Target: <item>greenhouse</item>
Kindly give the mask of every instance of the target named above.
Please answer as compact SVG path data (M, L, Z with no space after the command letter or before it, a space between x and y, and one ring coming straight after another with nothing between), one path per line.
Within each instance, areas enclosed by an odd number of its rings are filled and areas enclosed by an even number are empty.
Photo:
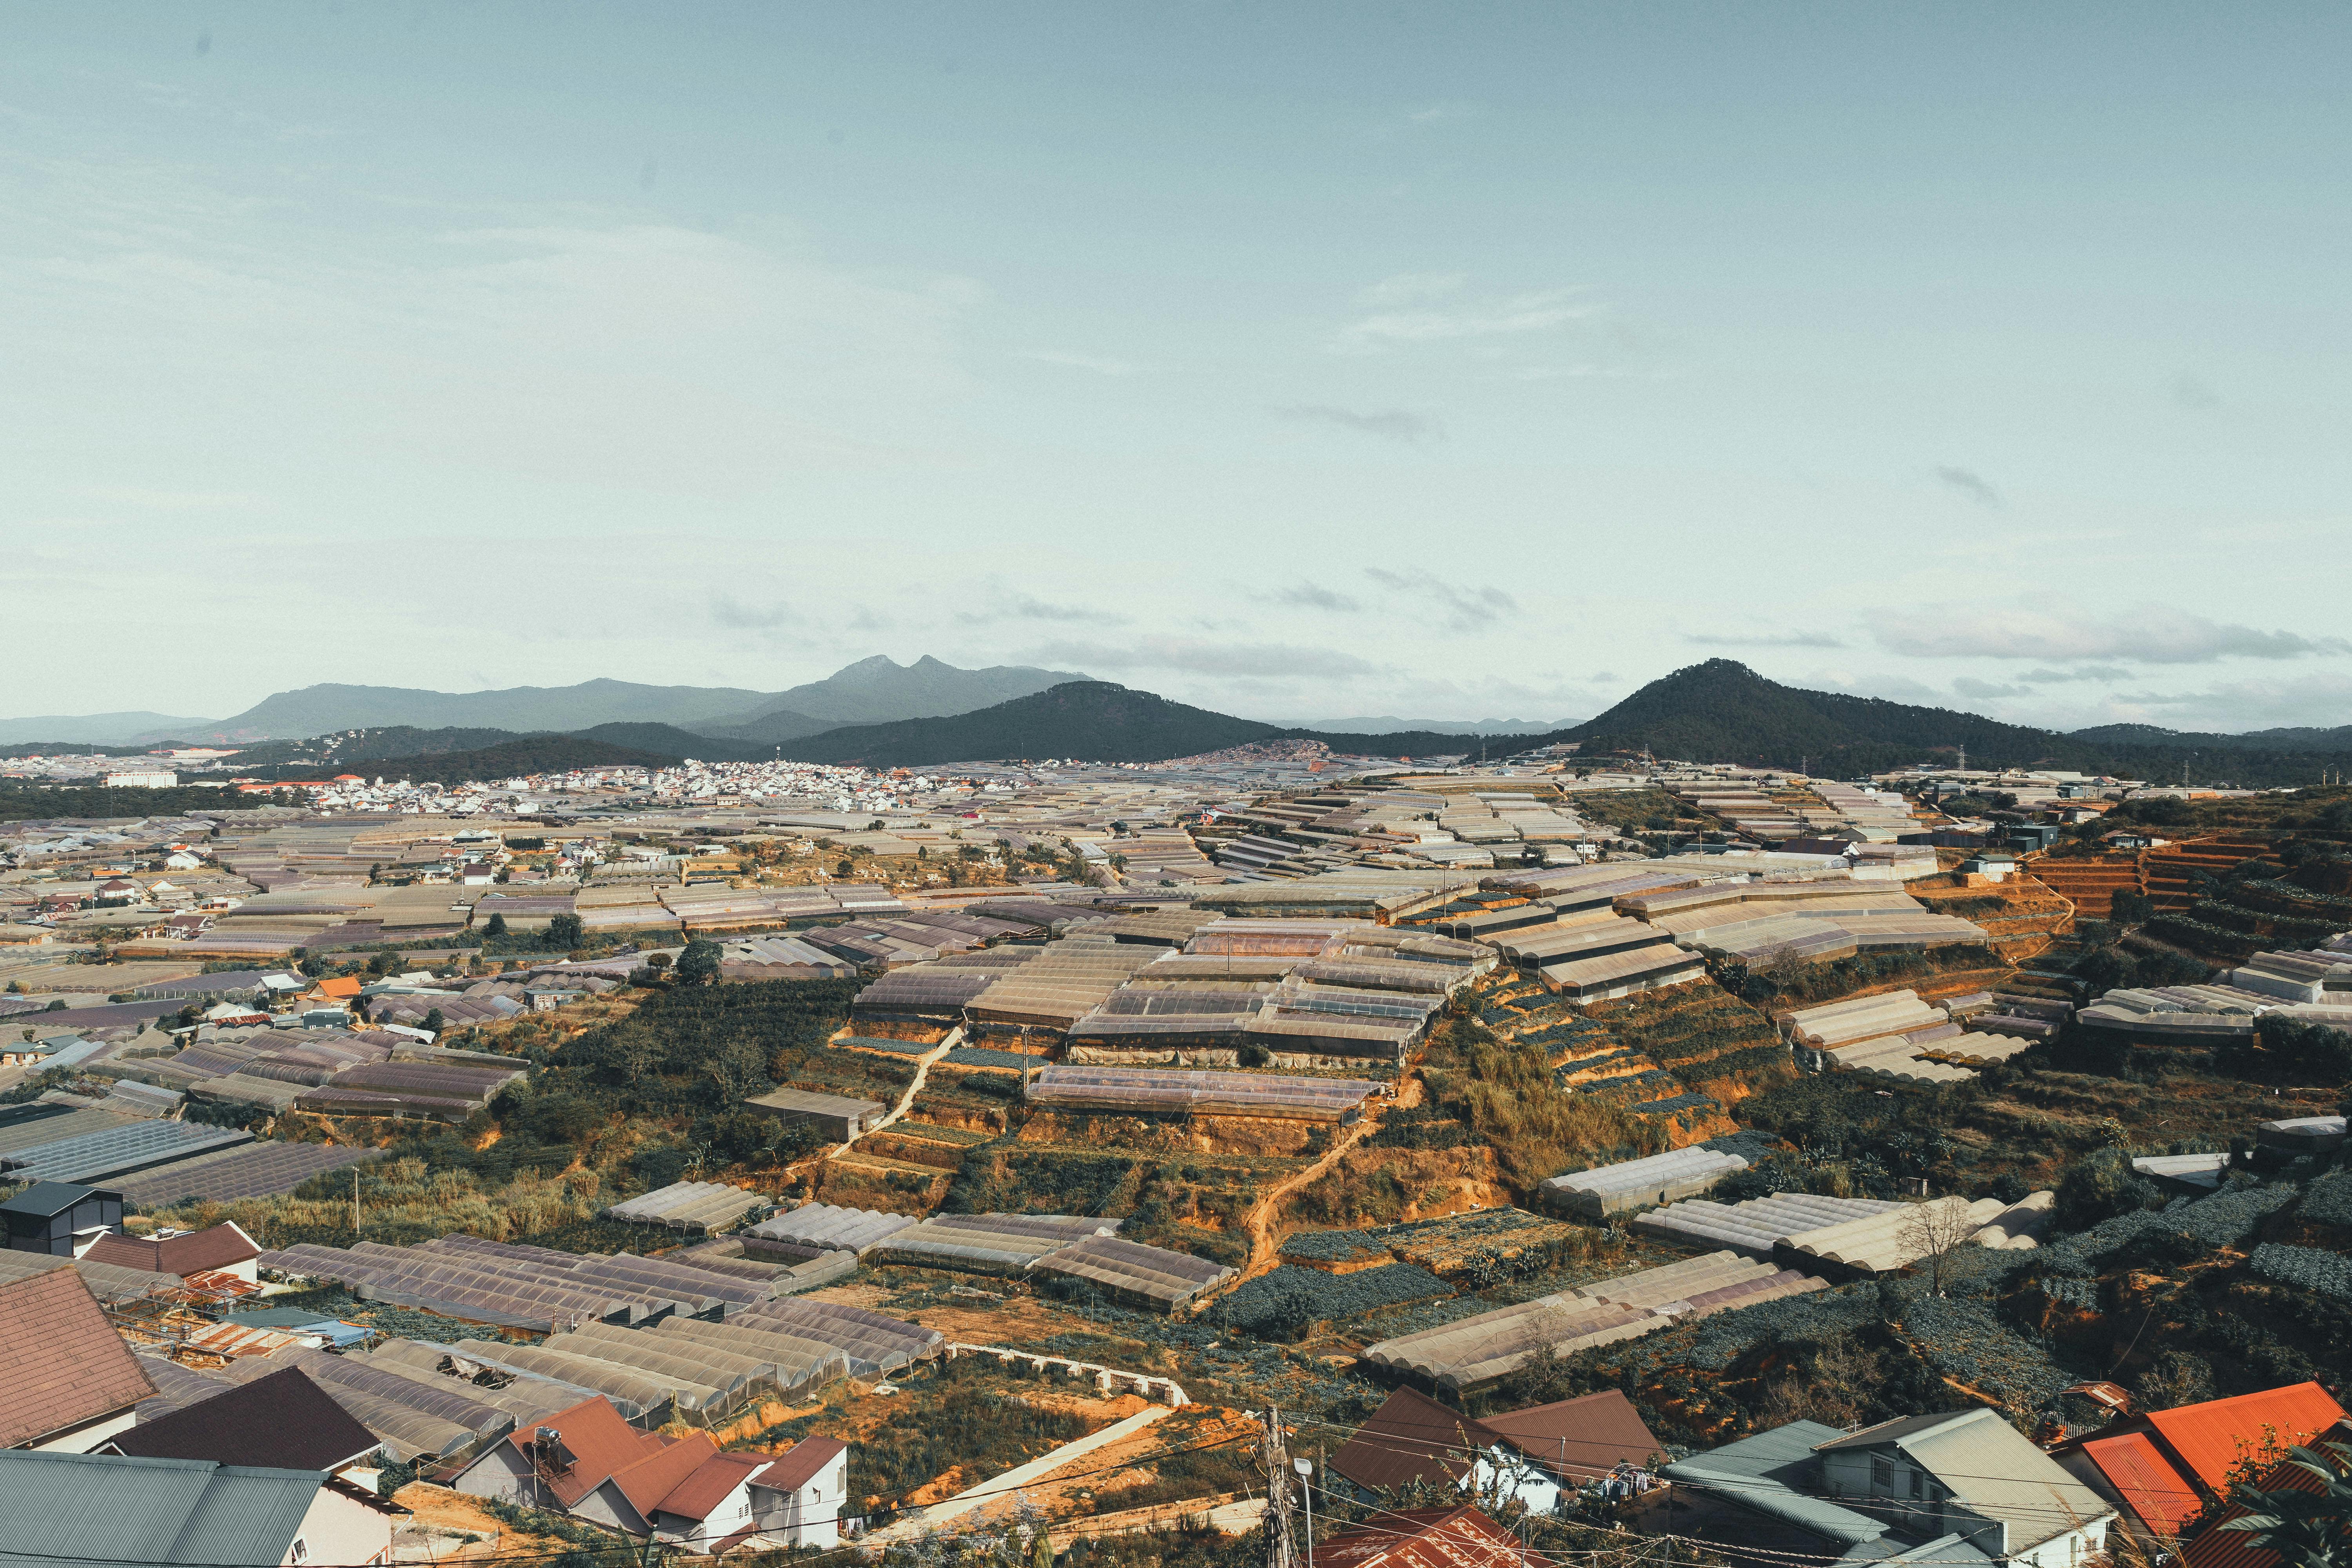
M1391 1371L1412 1375L1459 1394L1484 1387L1517 1371L1540 1350L1563 1354L1649 1333L1691 1319L1825 1288L1824 1281L1722 1251L1585 1286L1374 1344L1364 1352L1364 1360Z
M810 1203L774 1216L745 1230L742 1237L811 1258L830 1250L858 1252L918 1222L913 1216L886 1212Z
M885 1237L866 1254L868 1263L913 1265L985 1274L1010 1275L1024 1272L1040 1258L1073 1242L1091 1237L1116 1235L1119 1220L1077 1216L993 1214L982 1215L938 1215Z
M768 1206L769 1200L758 1194L725 1184L683 1182L673 1184L606 1209L605 1216L632 1223L662 1226L674 1230L718 1231L738 1221L754 1210Z
M1703 1199L1686 1200L1640 1215L1630 1223L1633 1230L1664 1239L1707 1248L1729 1248L1759 1258L1770 1257L1782 1237L1889 1212L1905 1205L1894 1201L1779 1193L1727 1205Z
M1380 1087L1365 1079L1309 1078L1217 1070L1184 1070L1080 1066L1047 1066L1029 1087L1029 1102L1060 1109L1134 1113L1171 1111L1345 1122L1356 1120L1363 1101Z
M251 1142L254 1135L242 1130L173 1121L125 1120L106 1115L112 1126L50 1142L35 1142L0 1153L0 1168L12 1182L52 1181L82 1184L100 1183L208 1152Z
M1695 1146L1558 1176L1540 1184L1549 1205L1566 1214L1597 1222L1617 1214L1698 1195L1711 1189L1725 1177L1749 1165L1742 1157Z
M1192 1256L1107 1237L1089 1237L1038 1260L1035 1271L1087 1280L1118 1304L1172 1313L1202 1291L1234 1275L1235 1270Z

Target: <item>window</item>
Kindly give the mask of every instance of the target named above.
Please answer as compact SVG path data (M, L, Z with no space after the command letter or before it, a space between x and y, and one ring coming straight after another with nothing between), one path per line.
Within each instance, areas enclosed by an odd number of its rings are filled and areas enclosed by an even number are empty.
M289 1549L289 1561L293 1563L299 1564L307 1563L310 1556L305 1538L296 1537Z
M1870 1461L1870 1484L1874 1489L1881 1491L1891 1491L1893 1488L1893 1475L1891 1462L1885 1457L1873 1456Z
M1909 1495L1915 1499L1924 1497L1924 1473L1916 1468L1907 1470Z

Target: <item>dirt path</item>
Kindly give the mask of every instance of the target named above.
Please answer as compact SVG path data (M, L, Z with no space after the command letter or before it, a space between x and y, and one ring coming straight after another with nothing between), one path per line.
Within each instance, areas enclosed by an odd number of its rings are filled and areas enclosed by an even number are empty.
M1396 1100L1378 1102L1378 1114L1370 1107L1315 1163L1268 1190L1245 1215L1242 1226L1250 1238L1251 1255L1235 1285L1274 1268L1280 1239L1274 1232L1274 1219L1282 1202L1293 1193L1326 1174L1349 1151L1381 1126L1387 1110L1418 1106L1422 1096L1422 1082L1410 1067L1401 1077Z
M960 1026L952 1030L934 1047L918 1059L915 1072L899 1100L881 1120L866 1129L861 1137L886 1130L906 1115L926 1082L929 1068L962 1042L963 1033ZM854 1146L857 1140L854 1138L826 1153L826 1159L835 1158Z

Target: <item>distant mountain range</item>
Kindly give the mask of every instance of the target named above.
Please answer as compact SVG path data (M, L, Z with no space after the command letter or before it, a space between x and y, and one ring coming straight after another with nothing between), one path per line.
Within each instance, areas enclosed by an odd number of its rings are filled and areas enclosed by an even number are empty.
M1454 735L1496 735L1551 733L1565 728L1568 721L1543 721L1492 719L1471 721L1429 720L1409 721L1392 715L1301 721L1291 727L1308 731L1358 734L1414 731Z
M0 721L0 748L31 742L101 745L121 743L148 737L167 738L182 730L210 726L214 721L206 719L179 718L145 711L73 716L49 716Z
M1363 730L1270 724L1197 708L1114 684L1017 667L963 671L927 658L908 668L877 658L784 693L638 686L614 681L457 696L386 688L315 687L275 697L215 729L338 721L310 740L249 742L237 765L265 776L290 777L329 769L416 777L486 777L603 763L784 759L907 767L1019 758L1150 763L1273 739L1320 740L1340 753L1380 757L1499 756L1572 742L1583 758L1647 750L1660 757L1810 769L1818 775L1850 776L1921 761L1966 762L1976 767L2044 767L2252 787L2316 783L2321 769L2352 767L2352 727L2279 729L2236 735L2178 732L2149 725L2107 725L2070 734L2004 723L1975 713L1780 686L1732 659L1710 659L1653 681L1594 719L1549 731L1360 720ZM529 729L493 723L348 722L352 714L540 715ZM926 712L1006 690L1015 693L970 709ZM362 764L407 761L399 770Z
M927 656L904 668L878 655L845 667L826 679L770 694L744 689L646 685L602 679L562 688L523 687L470 693L326 683L274 694L241 713L223 720L178 718L146 712L0 721L0 745L39 743L129 745L169 742L223 744L311 738L355 730L497 730L511 733L574 732L614 723L654 723L772 748L773 743L844 725L958 714L1087 678L1075 672L1013 667L961 669Z

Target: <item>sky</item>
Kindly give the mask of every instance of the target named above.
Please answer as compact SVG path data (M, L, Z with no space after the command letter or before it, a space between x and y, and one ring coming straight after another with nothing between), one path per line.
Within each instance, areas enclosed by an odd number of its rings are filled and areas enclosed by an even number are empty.
M2347 147L2352 11L2340 6L1760 5L450 5L16 6L0 22L0 565L13 657L0 664L0 714L147 710L214 719L320 680L467 690L595 678L780 689L872 654L1067 668L1253 718L1581 719L1679 666L1731 657L1777 679L2068 727L2126 720L2198 730L2352 722Z

